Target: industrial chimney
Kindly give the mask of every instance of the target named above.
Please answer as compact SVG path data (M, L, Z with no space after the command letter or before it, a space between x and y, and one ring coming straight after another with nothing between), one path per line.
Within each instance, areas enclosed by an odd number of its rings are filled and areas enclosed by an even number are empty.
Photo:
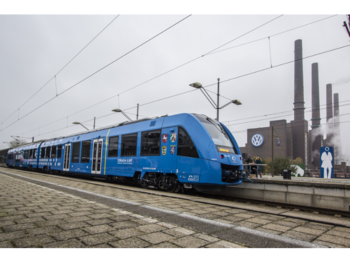
M342 155L342 150L340 136L340 125L339 120L340 122L339 115L339 95L340 94L336 93L334 95L334 124L333 133L334 139L333 137L334 145L334 163L339 164L340 164Z
M304 96L303 73L303 67L302 44L302 40L295 40L295 47L294 76L294 119L291 123L292 129L292 142L293 159L300 157L303 161L306 166L308 166L308 122L304 118L304 109L305 111L304 102Z
M301 41L300 39L295 41L295 62L294 64L295 68L294 89L294 119L295 121L304 120L304 109L305 111L304 102L304 93L303 76L302 43L302 39Z
M312 66L312 120L311 118L312 123L311 127L312 129L311 133L312 153L311 152L312 163L315 167L319 167L320 165L320 149L323 136L319 134L320 120L321 122L320 113L319 88L319 86L318 63L313 63Z

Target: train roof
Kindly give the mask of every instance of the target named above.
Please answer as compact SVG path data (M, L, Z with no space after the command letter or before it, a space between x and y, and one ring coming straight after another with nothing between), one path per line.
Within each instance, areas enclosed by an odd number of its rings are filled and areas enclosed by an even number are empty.
M151 120L154 120L165 117L168 117L168 115L157 117L147 118L131 121L127 121L112 125L102 127L97 129L84 131L64 136L56 137L48 139L41 140L14 148L8 151L10 152L14 152L20 150L25 150L29 149L36 148L38 147L40 143L45 142L41 145L44 146L49 145L56 144L63 141L63 139L82 135L100 131L113 128L129 125L143 122ZM194 113L190 114L198 119L202 117L206 118L207 116L203 114L199 114ZM170 116L175 116L180 114L174 114L176 115L172 115Z

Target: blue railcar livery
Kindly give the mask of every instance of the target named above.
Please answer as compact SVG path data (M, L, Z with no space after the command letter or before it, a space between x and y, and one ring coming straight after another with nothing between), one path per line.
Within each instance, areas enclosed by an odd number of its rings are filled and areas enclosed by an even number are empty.
M15 148L8 151L7 166L17 168L43 171L48 173L63 174L69 173L90 175L96 177L104 177L108 180L129 181L134 181L145 187L156 188L172 192L180 190L178 189L206 186L227 186L241 183L243 166L241 154L238 145L230 131L222 124L204 115L183 113L171 116L165 116L122 123L118 125L101 129L39 142Z

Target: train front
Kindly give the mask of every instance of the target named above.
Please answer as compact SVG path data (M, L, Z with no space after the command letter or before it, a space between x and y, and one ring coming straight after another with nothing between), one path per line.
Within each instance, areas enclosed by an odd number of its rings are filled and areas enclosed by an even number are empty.
M238 145L230 131L221 123L208 117L205 115L193 114L200 122L208 133L212 140L211 142L206 142L202 141L200 149L204 147L206 152L201 151L205 160L206 158L207 174L202 170L202 179L208 183L225 186L238 184L242 183L243 160Z

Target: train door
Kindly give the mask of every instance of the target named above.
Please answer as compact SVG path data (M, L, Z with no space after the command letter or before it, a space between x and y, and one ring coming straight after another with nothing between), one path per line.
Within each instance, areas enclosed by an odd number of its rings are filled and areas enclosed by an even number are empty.
M70 144L65 144L64 157L63 167L63 171L69 171L70 161L70 154L71 144L69 143Z
M93 153L92 160L92 168L91 173L94 174L101 174L102 155L103 141L103 139L95 139L93 142L93 148L92 155Z
M22 167L23 163L24 155L24 151L21 151L20 154L20 160L19 167Z

